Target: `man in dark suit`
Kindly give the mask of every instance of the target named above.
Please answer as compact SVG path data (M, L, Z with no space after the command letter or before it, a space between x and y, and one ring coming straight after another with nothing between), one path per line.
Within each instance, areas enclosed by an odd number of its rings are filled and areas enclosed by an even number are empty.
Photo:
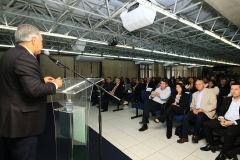
M3 137L4 149L4 159L9 160L9 159L16 160L33 160L35 159L37 143L37 136L44 130L46 111L46 95L56 94L56 88L63 86L61 78L55 79L51 77L43 77L41 73L39 64L35 56L41 53L42 45L42 37L38 29L30 25L24 24L25 25L20 25L15 33L15 40L17 45L13 48L9 49L5 54L3 54L0 60L0 112L0 137Z
M233 148L237 137L240 136L240 115L239 111L240 101L240 83L233 83L231 87L231 91L232 97L228 97L224 100L222 105L219 110L218 117L217 119L209 120L211 121L206 121L204 124L204 129L206 140L209 143L204 147L199 148L204 151L209 151L214 144L214 142L212 130L215 129L221 128L225 129L225 136L224 141L223 148L219 155L217 156L216 160L225 160L225 156L229 156L226 154Z
M120 79L119 78L115 78L115 84L112 89L111 88L110 94L119 98L120 99L122 99L123 90L123 86L120 82ZM112 97L108 98L108 100L104 102L103 109L101 112L105 112L109 110L108 109L109 99ZM107 95L105 96L109 96L111 95Z
M152 83L150 78L147 78L146 82L142 84L142 90L145 90L147 88L151 88L155 89L154 86L154 84Z

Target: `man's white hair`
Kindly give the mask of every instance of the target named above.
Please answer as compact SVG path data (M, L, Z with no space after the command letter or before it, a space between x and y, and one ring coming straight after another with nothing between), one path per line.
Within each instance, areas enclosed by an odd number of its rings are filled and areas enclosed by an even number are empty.
M16 43L25 42L30 42L32 37L40 38L40 34L41 36L39 29L31 25L27 24L21 24L23 25L19 25L15 33L15 41Z

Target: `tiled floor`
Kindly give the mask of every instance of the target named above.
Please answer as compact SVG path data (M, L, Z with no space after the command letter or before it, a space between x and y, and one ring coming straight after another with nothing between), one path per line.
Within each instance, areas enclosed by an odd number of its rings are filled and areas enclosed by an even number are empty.
M194 144L191 142L189 142L182 144L177 143L178 137L173 135L171 139L166 139L166 129L165 124L152 122L154 117L149 118L150 122L148 126L148 130L141 132L137 130L143 126L139 124L140 118L131 119L130 117L135 115L135 109L130 107L121 111L113 112L112 110L116 108L116 105L110 104L108 112L103 112L102 115L103 137L105 138L115 146L127 155L134 160L183 160L214 160L219 153L220 152L213 153L209 151L208 152L204 152L198 149L206 144L205 140L201 140L198 144ZM95 106L91 106L89 120L89 126L98 132L98 123L97 119L98 115L98 108ZM174 130L176 126L180 125L180 122L174 120ZM237 157L240 159L240 156ZM191 139L191 137L188 138Z

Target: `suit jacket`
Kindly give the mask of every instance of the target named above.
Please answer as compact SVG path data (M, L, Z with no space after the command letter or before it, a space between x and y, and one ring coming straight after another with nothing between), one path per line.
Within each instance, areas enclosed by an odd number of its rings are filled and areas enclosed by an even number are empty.
M218 117L219 116L225 117L224 116L228 110L231 104L232 100L233 97L228 97L224 99L223 103L219 109L218 113ZM235 121L238 123L236 124L240 125L240 119L239 119Z
M41 73L39 64L36 58L31 54L27 50L27 49L20 45L18 45L15 47L10 49L4 54L2 56L0 60L0 102L0 137L10 137L8 138L26 137L40 134L43 130L45 125L46 105L46 96L52 94L56 93L56 88L55 84L51 83L45 83L43 77Z
M204 92L202 96L202 100L200 104L201 109L203 109L204 110L206 115L211 119L214 119L216 117L216 113L217 101L216 95L213 91L208 89L204 89ZM196 92L194 93L193 93L191 105L190 106L191 110L194 109L196 109L197 102L198 100L198 94L200 93Z
M183 93L180 98L179 102L179 106L184 108L187 107L188 107L189 101L189 95L185 93ZM169 103L166 105L170 105L175 102L176 94L172 94L169 99L167 103Z
M148 85L148 88L154 88L154 85L151 81ZM147 83L143 83L142 86L142 90L145 90L147 85Z
M124 89L122 84L119 84L114 93L115 96L121 99L122 99L123 93L123 89ZM113 89L116 85L116 84L112 87L111 92Z
M141 99L142 89L142 85L140 83L135 87L134 85L135 89L133 91L135 97L140 100ZM132 89L133 89L133 88L132 87Z

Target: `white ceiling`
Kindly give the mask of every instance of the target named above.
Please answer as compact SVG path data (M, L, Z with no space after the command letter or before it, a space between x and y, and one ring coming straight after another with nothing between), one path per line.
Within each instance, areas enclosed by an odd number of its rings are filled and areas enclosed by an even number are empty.
M239 63L239 49L225 43L187 25L158 13L153 24L149 26L142 28L132 32L128 32L123 26L119 15L135 0L11 0L0 0L0 25L6 27L11 26L15 27L23 23L29 23L38 27L41 31L71 36L78 38L90 39L95 41L110 42L115 37L119 44L130 46L134 48L139 47L152 50L163 51L169 53L174 53L183 57L179 57L168 55L163 55L141 51L134 49L127 49L99 44L91 43L87 42L84 52L98 53L104 55L114 55L132 58L140 57L148 59L171 61L177 61L191 63L211 64L215 65L217 63L206 61L201 61L202 58L218 61L222 61L234 63ZM230 19L225 17L225 13L220 13L206 2L198 0L157 0L159 8L164 8L169 10L173 13L206 29L213 32L237 45L240 45L240 38L239 29ZM44 37L44 47L59 50L71 51L74 44L76 44L77 39L69 39L62 37L45 36ZM0 29L0 44L14 44L13 35L14 31L7 29ZM233 6L232 9L239 8L239 6ZM197 58L184 58L184 56ZM214 0L216 2L221 0Z

